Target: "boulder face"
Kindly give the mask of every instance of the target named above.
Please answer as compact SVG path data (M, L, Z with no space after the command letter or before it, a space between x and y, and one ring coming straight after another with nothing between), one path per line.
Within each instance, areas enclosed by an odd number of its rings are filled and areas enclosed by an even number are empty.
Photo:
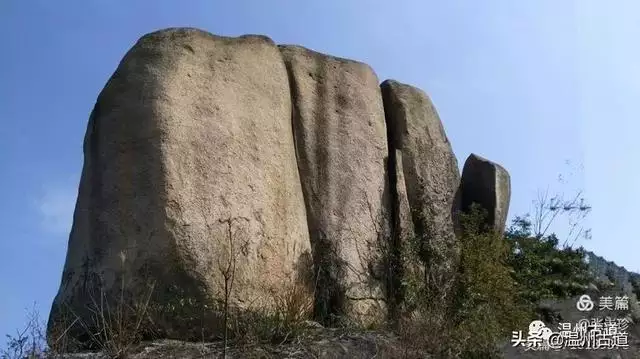
M391 191L390 195L391 199L390 207L391 211L391 221L389 259L388 263L391 273L386 285L389 308L389 317L396 318L403 313L403 304L404 296L403 289L401 284L403 277L410 273L415 275L415 269L420 270L424 267L412 268L408 268L407 263L403 263L403 259L411 249L412 245L411 242L415 237L414 227L411 214L411 210L405 184L402 150L397 149L391 149L389 161L389 172Z
M280 49L290 75L293 106L293 124L298 163L307 212L307 218L317 278L317 313L323 320L329 316L346 314L361 324L384 319L383 279L377 273L383 256L381 243L388 228L386 161L388 154L383 106L377 76L368 65L322 54L297 46L281 46Z
M450 296L460 252L460 246L455 234L453 219L453 212L459 207L455 200L460 178L456 159L439 117L429 97L420 89L394 81L388 80L381 85L384 102L390 145L402 151L401 157L404 180L416 238L422 245L421 261L427 268L429 274L426 285L430 293L437 299L434 303L446 304ZM445 313L443 309L435 312Z
M477 203L482 208L487 211L486 225L490 228L500 233L504 232L509 207L511 187L510 186L510 177L507 171L501 166L475 154L471 154L465 162L463 169L461 184L461 191L462 209L467 211L473 203Z
M143 36L126 55L100 95L91 116L84 146L85 161L61 287L54 302L50 324L61 319L63 308L70 309L91 325L85 309L92 301L83 294L95 286L106 296L118 297L122 286L128 297L144 300L148 282L154 285L150 290L156 323L164 326L168 336L189 337L188 329L213 335L219 322L213 318L203 329L201 324L225 297L225 283L230 305L245 308L268 308L275 292L281 293L296 280L296 267L309 258L310 248L304 203L297 168L290 117L291 103L287 72L278 48L270 39L260 36L233 38L218 37L195 29L170 29Z
M402 306L404 269L418 272L435 300L433 311L445 315L459 254L454 212L470 202L478 202L491 213L490 222L503 229L509 202L509 176L503 168L473 155L466 162L461 187L457 163L439 117L427 95L419 89L390 80L380 85L376 74L367 64L326 55L298 46L278 46L265 36L220 37L192 28L172 28L145 35L129 50L101 93L92 111L84 140L84 162L62 281L49 317L49 338L55 340L60 330L82 342L92 341L85 334L100 325L95 316L108 307L136 309L128 317L153 321L153 336L197 341L218 336L225 330L222 317L226 303L236 313L283 310L299 312L315 301L315 318L334 325L334 318L346 319L349 324L372 325L394 318ZM403 251L411 241L419 242L421 267L403 268ZM283 298L294 299L302 308L281 308Z

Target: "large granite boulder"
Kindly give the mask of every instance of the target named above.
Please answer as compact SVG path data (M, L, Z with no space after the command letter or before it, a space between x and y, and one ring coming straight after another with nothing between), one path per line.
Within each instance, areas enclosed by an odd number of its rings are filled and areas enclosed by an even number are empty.
M281 52L289 72L293 103L293 123L298 163L307 212L307 217L317 274L317 313L322 319L343 314L360 323L367 323L384 319L384 281L378 268L384 255L380 253L382 244L388 230L386 163L388 152L383 108L378 79L373 70L366 64L321 54L298 46L280 46Z
M460 188L462 210L467 211L474 202L487 212L486 225L500 234L504 231L509 207L511 191L510 182L510 177L507 171L500 165L490 161L475 154L471 154L467 159L464 164Z
M438 115L428 96L417 88L389 80L380 85L377 76L367 64L322 54L297 46L277 46L265 36L219 37L194 28L165 29L143 36L126 55L99 96L90 117L84 143L84 164L63 276L49 319L49 338L55 340L58 329L66 330L71 322L78 324L65 334L88 341L87 334L100 325L100 313L126 311L133 323L144 317L156 337L195 340L214 338L225 330L223 316L227 303L234 312L271 311L293 288L296 297L315 301L315 315L327 325L336 318L362 325L377 324L397 315L403 300L404 276L411 271L428 290L436 323L445 319L460 253L455 212L475 201L490 211L492 225L503 229L509 200L509 175L500 167L473 155L466 161L462 184L454 155ZM402 263L408 247L418 258L417 263Z
M291 125L291 102L287 72L278 48L270 39L261 36L219 37L194 29L168 29L143 36L126 55L100 95L91 115L84 143L84 166L61 286L53 304L50 322L50 331L70 313L89 327L95 324L90 308L104 299L124 297L128 301L148 302L147 314L165 337L201 340L221 332L220 305L227 298L231 306L249 310L270 308L274 292L282 292L298 279L297 269L309 255L310 247L303 197L298 174Z
M456 237L453 219L453 213L457 208L456 198L460 177L456 159L439 117L429 97L420 89L388 79L381 86L389 135L389 142L394 149L402 150L401 158L404 180L416 238L420 243L420 260L427 268L426 284L428 291L434 298L433 306L442 305L442 309L434 308L435 313L445 313L444 309L450 297L460 253L460 245Z

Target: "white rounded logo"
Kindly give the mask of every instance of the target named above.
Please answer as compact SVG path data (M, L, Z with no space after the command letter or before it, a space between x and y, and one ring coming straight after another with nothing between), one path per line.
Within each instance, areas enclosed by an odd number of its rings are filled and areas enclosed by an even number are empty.
M594 303L591 299L589 295L585 294L584 293L579 299L576 305L576 306L578 310L583 312L587 311L591 311L594 307Z

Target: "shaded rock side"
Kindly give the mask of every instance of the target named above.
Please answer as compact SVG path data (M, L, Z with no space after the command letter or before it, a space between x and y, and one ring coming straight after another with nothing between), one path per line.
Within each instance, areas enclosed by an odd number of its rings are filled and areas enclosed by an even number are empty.
M460 252L460 246L455 234L452 213L458 206L455 200L460 178L456 159L439 117L429 97L420 89L391 80L386 80L381 86L391 147L402 151L402 165L404 176L404 181L416 237L422 243L421 248L420 259L428 269L427 288L436 299L434 305L445 306L452 287ZM444 314L444 310L433 310Z
M298 278L297 267L310 266L310 245L303 198L297 169L291 125L291 102L287 72L279 50L270 39L261 36L219 37L194 29L164 29L142 37L126 55L100 95L90 118L84 144L84 165L61 285L53 306L49 324L51 333L69 311L91 326L93 321L87 309L93 299L120 297L121 287L132 300L146 301L147 292L151 297L148 312L164 338L197 339L218 333L222 322L218 318L220 304L225 298L225 275L228 283L230 305L246 309L270 308L274 292L282 292Z
M388 230L386 160L388 155L383 107L377 77L369 65L322 54L297 46L279 46L290 75L293 104L293 124L299 169L305 201L315 266L317 270L316 314L323 320L333 315L342 315L361 323L376 321L384 316L384 303L381 252Z
M389 302L389 314L390 318L397 318L402 311L404 295L403 288L401 283L405 275L410 271L414 274L416 270L422 270L425 267L417 268L413 267L412 263L407 263L406 259L411 249L411 241L415 236L408 196L406 190L403 166L403 160L402 151L398 149L390 149L389 166L389 172L391 187L391 235L389 267L390 274L387 287Z
M471 154L464 163L460 190L463 210L467 211L474 202L487 211L487 225L491 228L500 233L504 232L509 207L511 190L510 183L510 177L507 171L501 166L475 154Z

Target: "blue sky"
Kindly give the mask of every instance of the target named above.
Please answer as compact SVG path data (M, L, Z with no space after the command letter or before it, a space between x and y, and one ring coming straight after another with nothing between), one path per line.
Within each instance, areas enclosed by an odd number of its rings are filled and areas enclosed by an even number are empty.
M220 35L266 34L277 42L299 44L322 52L363 61L374 67L381 81L391 78L420 87L429 93L439 112L461 166L471 151L501 163L511 174L513 194L510 215L528 213L538 190L571 193L582 188L593 209L585 225L593 229L593 239L578 243L631 270L640 271L640 247L635 220L640 197L637 156L640 152L637 104L640 99L640 52L636 43L640 37L640 3L633 1L570 0L502 1L316 1L180 1L45 1L9 0L0 2L0 30L2 37L0 64L0 224L0 335L13 331L24 323L25 310L35 303L45 319L59 284L82 163L82 142L89 114L97 96L125 52L142 34L165 27L182 26L198 27ZM564 174L565 183L558 182L558 174ZM555 227L562 234L563 221Z

